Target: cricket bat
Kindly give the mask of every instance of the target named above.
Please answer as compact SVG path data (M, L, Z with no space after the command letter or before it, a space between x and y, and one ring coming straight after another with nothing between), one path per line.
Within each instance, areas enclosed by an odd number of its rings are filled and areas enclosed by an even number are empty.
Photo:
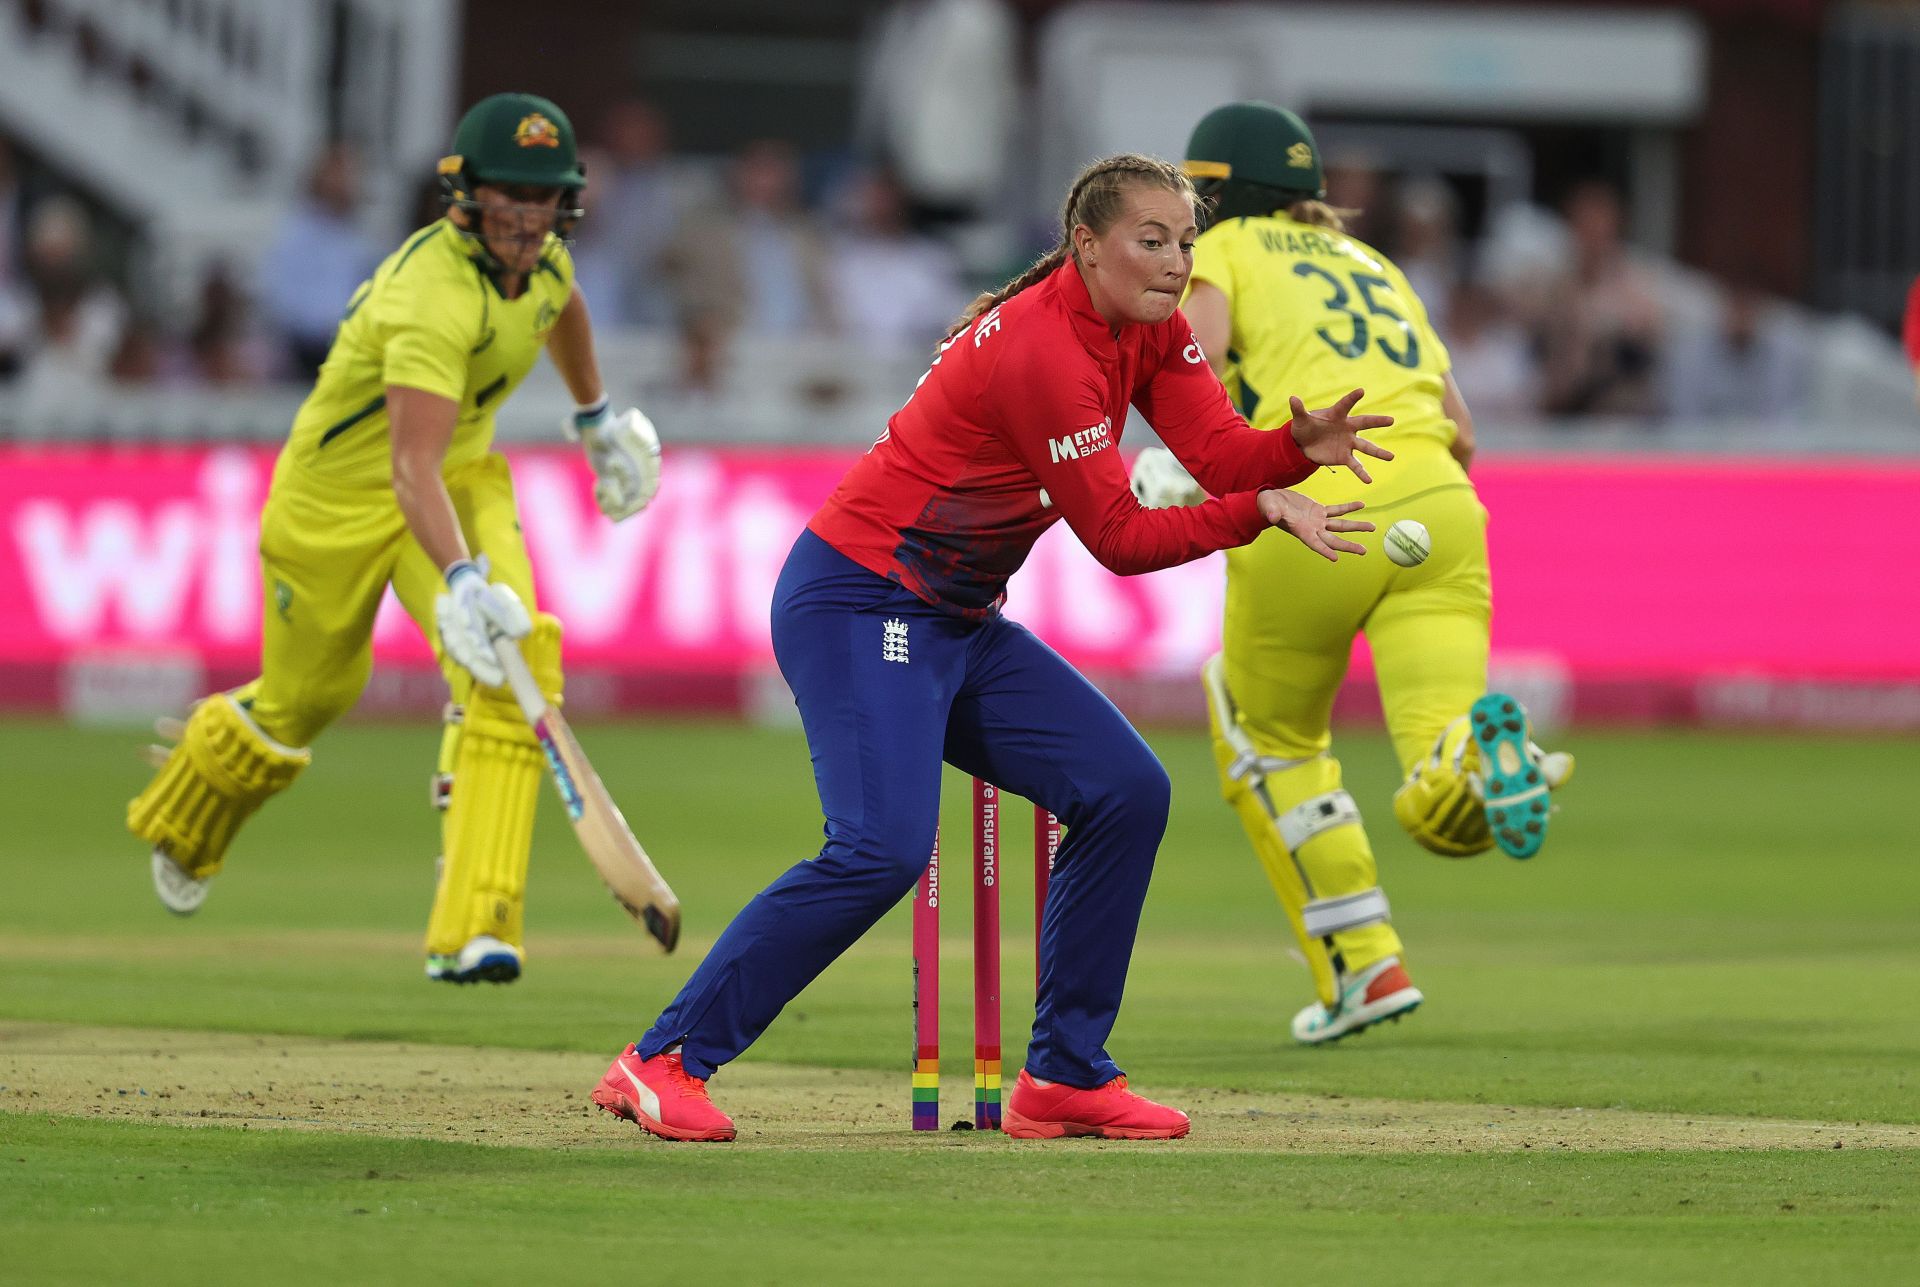
M561 714L546 701L515 640L497 635L493 644L507 681L542 749L551 777L583 849L616 900L670 954L677 945L681 927L680 903L628 826Z

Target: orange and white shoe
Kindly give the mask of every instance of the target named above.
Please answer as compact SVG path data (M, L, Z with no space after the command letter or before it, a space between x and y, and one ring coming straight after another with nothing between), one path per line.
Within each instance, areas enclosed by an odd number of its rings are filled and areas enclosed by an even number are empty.
M1326 1044L1388 1019L1397 1020L1423 1003L1424 995L1412 984L1397 955L1383 959L1350 976L1343 974L1337 979L1338 1005L1332 1009L1317 1001L1298 1012L1291 1022L1292 1034L1303 1044Z
M644 1131L665 1139L687 1141L734 1141L736 1134L734 1122L710 1102L705 1081L686 1072L678 1052L660 1054L643 1060L632 1043L614 1061L592 1093L592 1101L604 1111L640 1126Z
M1188 1114L1154 1102L1129 1090L1126 1076L1118 1076L1094 1089L1082 1089L1034 1078L1023 1068L1005 1105L1002 1126L1007 1137L1028 1139L1085 1136L1110 1139L1169 1139L1185 1137L1191 1129Z

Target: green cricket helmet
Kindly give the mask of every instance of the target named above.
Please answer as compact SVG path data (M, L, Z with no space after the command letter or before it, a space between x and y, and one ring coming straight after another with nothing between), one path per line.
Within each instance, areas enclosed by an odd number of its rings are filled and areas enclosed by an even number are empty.
M574 130L566 114L549 99L526 93L502 93L486 97L467 111L456 128L452 154L442 158L438 167L444 197L448 204L473 212L473 188L479 184L557 188L562 192L554 230L564 236L584 212L578 208L579 191L585 186L584 168L579 159Z
M1268 214L1303 198L1325 198L1325 181L1320 153L1311 131L1297 114L1266 102L1246 101L1218 107L1201 119L1190 136L1183 168L1208 203L1213 220Z

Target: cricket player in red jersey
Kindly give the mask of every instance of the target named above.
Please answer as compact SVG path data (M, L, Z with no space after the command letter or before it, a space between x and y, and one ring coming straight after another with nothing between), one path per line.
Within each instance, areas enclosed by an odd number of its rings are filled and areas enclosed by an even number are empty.
M730 1140L735 1126L707 1097L706 1078L749 1046L793 997L906 895L928 863L937 827L942 761L1043 805L1067 824L1046 907L1032 1045L1004 1112L1004 1132L1017 1137L1175 1138L1189 1131L1187 1115L1136 1095L1104 1047L1119 1007L1155 853L1167 822L1170 782L1154 754L1113 705L1054 651L1001 613L1007 582L1043 531L1063 517L1091 552L1117 574L1145 573L1249 542L1270 526L1283 528L1328 559L1363 550L1339 534L1372 529L1347 515L1358 503L1323 506L1284 488L1328 464L1368 474L1354 453L1392 457L1355 434L1391 421L1351 412L1359 390L1319 414L1296 407L1290 432L1257 433L1236 413L1176 306L1190 274L1196 228L1193 186L1174 166L1125 154L1095 163L1076 182L1064 208L1061 245L1000 290L977 300L905 405L800 536L777 583L771 617L776 657L801 709L826 821L826 844L751 900L647 1034L618 1057L592 1095L598 1105L668 1139ZM1193 508L1146 510L1134 498L1116 445L1133 406L1215 498Z

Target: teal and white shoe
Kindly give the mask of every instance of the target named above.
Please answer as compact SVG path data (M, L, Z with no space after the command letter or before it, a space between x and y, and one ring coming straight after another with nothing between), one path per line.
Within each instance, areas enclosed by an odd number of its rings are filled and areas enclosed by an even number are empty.
M1423 1003L1424 995L1413 986L1398 956L1383 958L1353 976L1341 975L1337 978L1338 1004L1332 1011L1318 1000L1294 1015L1291 1027L1294 1038L1304 1044L1326 1044L1388 1019L1396 1021Z
M1503 693L1490 693L1476 700L1470 711L1472 734L1480 756L1479 777L1488 826L1496 843L1510 858L1527 859L1538 853L1543 844L1551 811L1549 789L1572 776L1572 758L1561 752L1548 757L1531 741L1528 714L1517 699Z
M429 953L426 964L426 976L432 980L462 984L482 982L507 983L519 978L522 967L522 955L519 949L493 936L480 934L467 942L458 954Z

